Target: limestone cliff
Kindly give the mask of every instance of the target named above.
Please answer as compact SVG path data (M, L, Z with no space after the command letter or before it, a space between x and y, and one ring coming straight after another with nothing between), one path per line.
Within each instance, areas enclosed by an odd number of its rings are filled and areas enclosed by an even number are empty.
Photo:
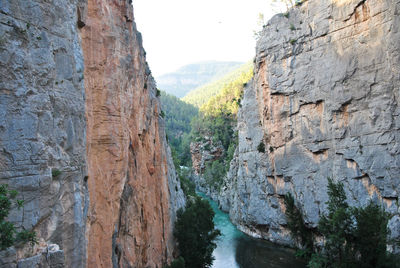
M202 141L195 141L190 144L190 150L192 162L192 170L191 179L195 184L197 190L203 192L214 200L218 200L219 190L215 187L210 186L206 180L204 176L205 171L206 167L214 161L222 158L224 154L224 147L220 141L216 142L211 136L205 136Z
M255 63L255 76L245 91L238 117L239 145L220 198L220 205L230 212L230 217L241 229L250 234L288 245L291 241L285 226L283 195L291 191L304 214L308 226L315 227L321 214L326 211L327 193L327 176L344 183L349 204L359 206L366 205L369 199L379 200L393 216L388 224L394 237L400 237L400 211L398 202L400 195L400 34L400 0L374 0L330 0L318 1L310 0L293 9L287 14L274 16L265 27L258 42ZM256 149L263 142L266 149L264 153Z
M13 210L9 218L20 228L33 229L37 234L40 243L33 248L28 245L23 248L19 247L0 252L0 267L33 267L39 264L49 267L159 267L171 259L174 248L172 229L176 210L184 204L184 196L176 177L165 136L163 119L159 116L160 106L154 81L146 62L140 35L135 28L131 0L115 1L97 0L77 1L20 0L16 1L0 0L0 147L0 183L6 183L20 192L18 198L25 200L23 211Z
M111 259L121 267L161 267L171 256L173 249L172 224L176 208L183 204L183 192L177 187L177 183L167 146L156 86L145 60L141 37L135 27L132 7L128 1L104 1L88 1L86 26L82 28L82 39L85 68L85 76L87 132L88 185L90 200L88 216L88 259L87 263L89 267L111 267Z

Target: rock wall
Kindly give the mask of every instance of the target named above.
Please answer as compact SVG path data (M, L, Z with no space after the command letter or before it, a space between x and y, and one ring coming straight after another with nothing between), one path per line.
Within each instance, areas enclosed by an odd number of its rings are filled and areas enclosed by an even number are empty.
M176 210L185 204L184 197L176 176L166 139L155 84L146 62L140 35L135 28L131 0L117 1L95 0L82 1L39 0L0 0L0 154L0 181L19 191L18 199L26 200L22 211L13 210L8 218L19 228L32 229L37 233L39 244L35 246L14 247L0 253L0 267L31 267L36 264L50 267L160 267L171 259L174 249L172 230Z
M349 204L357 206L366 205L370 199L380 202L393 216L388 224L394 237L400 238L400 211L399 207L400 183L400 6L399 0L330 0L318 1L310 0L293 9L287 14L274 16L265 27L257 44L257 52L255 60L255 76L245 92L238 118L239 142L237 157L232 162L231 168L220 198L220 205L230 211L230 217L241 229L249 234L285 244L292 243L285 227L283 196L288 192L292 192L305 217L306 222L311 228L316 226L321 214L325 212L328 197L326 191L328 177L344 183ZM265 144L265 154L256 149L261 142Z
M58 244L64 251L66 257L66 265L70 267L82 267L86 261L85 249L86 245L85 233L88 202L86 175L86 145L85 94L83 75L84 68L79 33L76 26L77 18L77 1L41 1L21 0L17 1L1 0L0 5L0 171L0 183L7 183L10 187L19 191L17 198L26 201L22 210L13 210L9 217L19 228L32 229L37 233L40 244L31 249L29 245L23 248L11 248L5 254L9 257L0 256L0 267L16 266L16 260L34 255L47 248L48 243ZM62 173L57 176L52 175L57 170Z
M212 137L206 136L205 135L204 140L192 142L190 145L190 150L192 162L192 170L191 179L195 184L197 190L204 193L211 198L216 201L218 200L219 190L209 185L204 178L204 174L206 167L214 161L222 158L225 152L225 149L220 141L215 142Z
M174 247L172 232L172 225L177 208L183 205L184 198L176 178L165 136L163 121L155 84L145 60L145 52L142 47L141 35L137 32L130 1L88 1L86 25L82 28L82 39L85 69L87 132L88 180L90 203L87 234L88 240L88 267L111 267L111 259L116 267L160 267L171 258Z

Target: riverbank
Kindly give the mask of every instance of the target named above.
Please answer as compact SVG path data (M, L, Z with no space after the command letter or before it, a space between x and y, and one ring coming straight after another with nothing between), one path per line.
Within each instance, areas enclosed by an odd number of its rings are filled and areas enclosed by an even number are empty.
M215 260L212 267L215 268L224 268L228 267L233 268L282 268L305 267L305 263L295 257L295 250L285 247L280 246L264 240L253 238L239 231L231 222L228 214L223 212L218 208L218 204L202 193L198 192L200 196L208 201L212 207L215 213L214 222L216 227L221 231L221 235L217 242L217 247L213 253Z

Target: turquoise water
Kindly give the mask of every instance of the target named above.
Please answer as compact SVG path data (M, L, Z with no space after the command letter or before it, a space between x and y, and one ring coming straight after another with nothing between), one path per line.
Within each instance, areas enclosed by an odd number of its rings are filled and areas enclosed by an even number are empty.
M212 268L290 268L305 267L304 263L296 259L294 255L294 250L276 245L270 242L250 237L239 231L231 222L229 218L229 215L221 211L216 203L201 193L197 193L202 197L208 200L212 207L215 213L214 222L215 226L220 230L222 235L219 238L217 242L217 248L214 250L213 255L215 259Z

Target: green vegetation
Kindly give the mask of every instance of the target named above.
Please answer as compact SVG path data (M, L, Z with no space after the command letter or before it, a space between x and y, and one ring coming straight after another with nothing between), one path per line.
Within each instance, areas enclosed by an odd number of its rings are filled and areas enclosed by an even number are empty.
M53 178L57 178L58 176L62 174L62 172L60 170L56 169L52 169L52 176Z
M229 149L229 145L233 142L233 138L234 134L233 128L236 121L236 115L222 113L216 116L209 116L202 114L192 120L191 124L192 128L191 134L193 141L205 141L205 137L212 137L213 143L217 145L219 141L225 150Z
M325 238L326 257L329 263L337 263L340 267L351 260L350 255L352 247L352 243L348 243L353 240L352 233L352 221L351 212L346 201L346 197L342 183L335 184L331 179L328 179L328 190L329 200L326 204L328 205L328 214L322 216L318 225L318 229Z
M198 142L200 141L205 142L207 137L211 137L213 145L221 144L223 149L223 154L219 160L208 163L204 175L207 182L213 187L218 187L222 184L222 180L229 168L229 164L233 157L234 152L237 145L237 134L233 130L236 123L236 116L239 109L244 87L254 74L250 64L242 66L227 78L227 76L220 81L212 83L214 97L206 97L197 103L203 103L199 110L192 105L184 102L175 97L164 92L161 92L161 98L162 106L165 111L166 130L175 164L178 175L187 170L181 170L181 166L191 167L190 143L193 141ZM190 180L186 179L188 175L180 175L183 190L189 193L193 187ZM206 144L204 148L210 150L210 144Z
M228 162L224 163L222 160L218 159L210 163L208 163L204 173L204 178L207 184L213 188L218 189L219 189L220 186L222 182L222 179L226 173L227 172L227 168L229 168L229 164Z
M368 206L364 208L355 208L351 211L357 223L357 224L353 233L354 235L354 250L359 253L361 257L359 260L359 267L400 267L399 263L394 261L394 256L386 252L386 248L388 232L387 226L389 218L389 214L387 213L379 206L370 202Z
M206 167L203 175L207 183L211 188L218 189L222 184L224 176L229 169L229 164L233 157L233 154L237 145L237 134L233 130L235 119L234 117L224 114L217 116L202 116L193 120L192 125L193 126L191 134L194 141L203 141L204 136L212 137L212 144L222 144L223 153L220 158L206 164ZM205 149L210 149L208 144Z
M165 112L166 131L173 154L175 154L176 163L176 167L183 166L191 167L190 142L190 135L191 128L190 123L194 117L198 115L198 109L192 105L186 103L182 101L176 97L165 92L161 90L161 101L162 107Z
M220 233L214 227L213 219L214 213L208 201L202 199L196 195L194 182L190 180L191 166L190 143L192 139L191 127L191 123L198 114L197 108L180 100L174 96L161 91L161 98L162 106L166 111L165 117L167 134L171 148L172 155L177 174L180 180L182 189L188 201L185 210L180 209L177 214L177 219L175 224L174 235L178 242L178 246L181 256L165 268L178 268L191 267L196 268L211 267L213 260L212 253L216 246L215 240Z
M309 260L308 267L364 267L368 268L377 267L399 267L398 263L394 255L386 251L388 231L387 225L389 216L380 205L375 204L371 201L365 208L359 208L351 207L347 205L343 184L334 182L328 178L328 189L329 201L326 203L328 207L328 213L322 216L318 225L317 233L324 238L324 249L318 251L313 246L313 238L312 231L306 227L300 210L295 206L293 197L289 194L285 196L286 212L288 227L293 237L302 247L301 255Z
M23 243L30 242L32 246L37 243L36 237L36 233L32 231L25 230L17 232L15 227L13 223L6 221L13 204L12 202L17 196L18 192L14 190L9 190L7 184L1 184L0 187L0 250L4 250L12 246L16 243ZM24 204L24 200L16 200L14 204L16 205L18 209L22 208Z
M185 268L185 262L183 258L181 257L178 258L172 261L170 265L169 266L165 266L165 268Z
M189 168L177 168L176 171L177 169L178 176L180 180L182 189L186 197L195 196L196 196L195 190L195 186L194 182L189 179L191 171L191 169Z
M220 79L195 89L182 98L182 100L195 106L200 107L207 102L211 98L219 94L223 88L227 86L232 82L236 80L242 73L248 73L252 74L253 73L252 69L253 65L252 61L245 64L227 74Z
M220 235L220 231L214 227L213 218L215 214L207 200L203 200L201 197L196 197L188 200L185 210L180 209L177 214L177 220L175 224L174 235L178 242L178 248L183 259L184 259L185 267L196 268L211 267L213 261L212 252L216 247L215 240ZM178 268L183 266L174 266Z
M226 84L220 83L221 87L218 94L211 98L201 106L199 116L193 119L191 123L192 128L190 136L192 141L203 142L210 142L215 146L222 145L222 154L220 158L208 163L204 172L204 177L209 186L217 190L222 184L224 176L229 169L230 160L232 160L235 149L238 143L238 137L234 130L237 120L237 113L240 105L244 87L248 81L252 78L253 73L252 68L237 74L235 79ZM211 141L204 138L211 137ZM210 146L208 143L206 146Z
M265 145L262 140L257 147L258 152L263 153L265 153ZM272 148L271 146L270 148Z
M214 227L213 219L214 213L208 202L196 196L194 183L190 179L191 167L190 143L194 141L198 142L202 141L205 148L210 150L212 146L218 145L222 152L221 158L208 163L203 175L210 187L220 187L222 180L228 169L238 142L237 135L234 130L238 111L243 93L243 88L253 75L253 69L249 68L242 72L237 72L235 77L231 77L217 83L218 87L213 88L214 92L210 95L204 95L200 101L196 102L200 107L200 111L192 105L181 101L173 96L161 91L161 98L162 106L165 111L166 131L169 138L173 160L184 192L188 201L185 211L179 210L175 226L174 235L178 242L178 247L182 258L174 260L168 267L191 267L195 268L210 267L213 261L212 253L216 246L214 241L220 233Z
M222 78L223 76L236 69L244 63L240 62L227 62L209 61L204 62L196 63L184 66L172 73L165 74L156 78L158 87L169 94L176 96L179 98L183 97L193 90L206 84L217 80Z
M237 116L236 115L240 106L241 98L242 100L243 89L247 82L252 78L253 74L253 69L252 65L247 64L238 69L234 77L228 77L233 80L228 81L223 79L212 85L219 85L218 87L212 90L218 90L213 93L214 96L209 98L205 103L201 105L200 110L205 116L212 116L216 117L222 114L231 115Z
M293 45L297 42L297 39L290 39L289 42L292 46Z
M287 226L296 242L300 244L303 250L309 251L313 249L313 239L311 230L307 228L304 222L303 217L301 212L295 205L293 196L289 192L285 196L284 200L286 208Z

